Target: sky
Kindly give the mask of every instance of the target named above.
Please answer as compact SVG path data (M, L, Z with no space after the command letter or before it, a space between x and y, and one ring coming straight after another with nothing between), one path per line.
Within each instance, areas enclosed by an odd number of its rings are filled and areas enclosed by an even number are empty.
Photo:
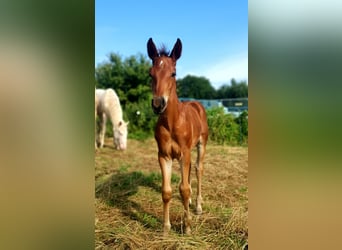
M202 76L207 78L216 89L225 84L230 84L232 77L238 81L248 81L248 0L242 0L183 1L133 0L118 1L109 0L95 0L95 68L100 63L107 61L109 53L118 53L123 59L130 56L140 54L147 56L146 43L151 36L157 47L163 44L171 51L177 39L180 38L183 46L181 58L177 62L177 78L182 78L188 75Z

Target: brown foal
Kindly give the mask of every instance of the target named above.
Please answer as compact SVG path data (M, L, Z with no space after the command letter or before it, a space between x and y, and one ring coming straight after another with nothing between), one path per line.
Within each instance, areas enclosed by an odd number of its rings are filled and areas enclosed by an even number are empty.
M182 103L178 99L176 91L176 61L180 58L182 50L182 43L178 38L170 54L163 48L158 51L151 37L147 44L148 57L152 60L153 65L149 72L152 79L152 89L153 95L152 104L152 108L155 113L159 115L158 121L155 130L155 136L158 146L158 159L162 174L162 193L164 217L163 228L166 235L171 227L169 215L169 208L172 192L171 184L172 162L174 158L179 161L181 172L181 182L179 186L180 193L184 207L184 223L186 235L191 233L191 217L189 209L189 205L191 201L191 185L190 181L191 165L191 149L196 146L197 150L196 172L197 180L196 214L202 214L201 180L203 172L203 162L208 135L208 128L205 110L202 105L198 102L191 101Z

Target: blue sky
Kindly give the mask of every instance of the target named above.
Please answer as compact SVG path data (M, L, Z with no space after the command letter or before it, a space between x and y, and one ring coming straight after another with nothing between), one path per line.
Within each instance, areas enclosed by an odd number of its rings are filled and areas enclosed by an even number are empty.
M164 44L171 50L177 38L181 39L183 46L182 56L177 62L177 77L182 78L189 74L207 77L216 89L223 84L229 84L232 77L238 80L248 80L248 1L244 0L180 1L181 0L166 1L150 0L146 1L132 0L119 1L103 0L95 0L95 66L107 60L109 52L119 53L123 58L141 53L147 56L146 45L148 39L152 37L157 46Z

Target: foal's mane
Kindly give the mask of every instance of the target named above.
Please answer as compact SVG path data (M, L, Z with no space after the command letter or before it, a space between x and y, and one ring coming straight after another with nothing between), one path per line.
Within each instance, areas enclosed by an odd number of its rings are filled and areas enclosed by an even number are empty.
M159 52L159 56L169 56L170 52L165 45L166 44L162 44L159 49L158 52Z

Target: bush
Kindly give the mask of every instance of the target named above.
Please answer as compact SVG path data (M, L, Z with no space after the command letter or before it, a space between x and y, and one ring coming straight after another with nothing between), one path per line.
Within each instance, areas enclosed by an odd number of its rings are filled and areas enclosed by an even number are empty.
M248 111L243 111L240 115L239 117L235 118L235 121L238 125L239 123L240 131L240 144L247 144L248 142Z
M150 101L146 100L142 100L137 102L131 103L127 103L124 112L124 114L129 122L128 129L128 137L135 139L145 139L149 137L153 136L155 125L157 121L158 116L154 114L152 110Z
M220 144L227 144L232 145L243 144L247 143L248 133L248 127L247 112L243 112L240 116L236 118L231 114L225 114L223 107L216 107L218 108L213 108L207 111L207 117L209 129L209 136L210 140L214 141Z

